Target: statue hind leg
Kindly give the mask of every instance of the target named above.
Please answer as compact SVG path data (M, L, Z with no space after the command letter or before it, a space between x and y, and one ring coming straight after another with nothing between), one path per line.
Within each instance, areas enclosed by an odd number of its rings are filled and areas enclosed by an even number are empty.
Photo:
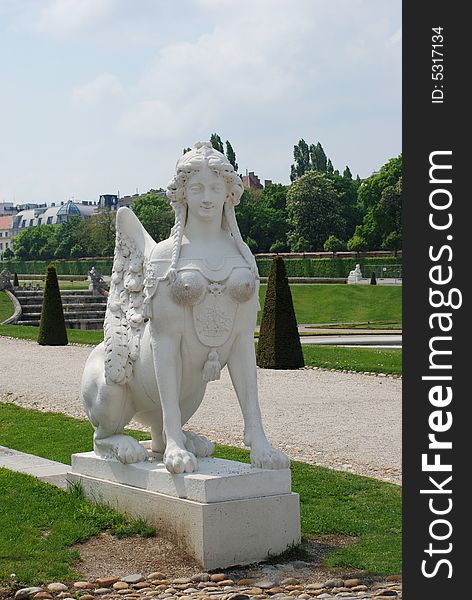
M147 452L139 442L130 436L123 433L124 428L134 416L135 409L128 395L127 386L116 384L106 384L103 372L103 359L100 355L100 351L97 347L97 354L91 356L84 371L82 394L87 415L95 430L94 435L94 449L96 454L104 458L115 458L124 463L132 463L141 462L147 459Z

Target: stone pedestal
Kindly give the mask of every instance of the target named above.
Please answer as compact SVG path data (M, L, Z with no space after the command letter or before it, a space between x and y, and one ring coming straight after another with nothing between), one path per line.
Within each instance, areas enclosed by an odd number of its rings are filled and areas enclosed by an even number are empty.
M67 477L69 481L81 481L86 496L97 502L105 503L120 511L136 517L142 517L157 528L158 533L175 541L198 561L205 570L261 561L282 552L292 545L300 543L300 524L299 495L291 492L290 469L274 470L252 468L249 464L210 458L199 459L199 472L190 474L170 474L156 456L150 453L150 461L125 466L119 461L102 459L93 452L72 455L72 469Z

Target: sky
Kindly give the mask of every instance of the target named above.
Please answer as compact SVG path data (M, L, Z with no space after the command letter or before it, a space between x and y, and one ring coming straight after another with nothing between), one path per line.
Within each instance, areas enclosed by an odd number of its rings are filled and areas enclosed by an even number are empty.
M96 200L102 194L127 195L167 186L182 150L218 132L224 143L228 139L235 150L240 173L252 170L263 180L289 184L294 145L302 138L309 144L320 142L336 168L342 172L348 164L354 176L367 177L401 151L401 0L0 0L0 200L18 203Z

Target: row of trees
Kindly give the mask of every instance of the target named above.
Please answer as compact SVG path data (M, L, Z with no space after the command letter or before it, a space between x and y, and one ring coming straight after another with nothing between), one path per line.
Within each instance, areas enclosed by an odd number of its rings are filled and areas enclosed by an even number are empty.
M47 260L63 258L78 258L90 256L108 256L113 255L115 242L115 214L105 211L97 214L88 219L83 219L79 217L74 217L59 225L40 225L21 230L15 238L13 244L14 252L7 248L4 253L4 259L15 258L21 260Z
M253 252L279 252L336 251L349 250L356 251L382 249L399 250L402 243L401 217L402 195L402 156L391 159L375 174L364 180L354 179L347 165L342 174L334 167L320 143L308 145L303 139L294 148L294 163L291 168L291 185L271 184L260 190L248 189L244 191L236 212L242 236ZM75 218L61 225L42 225L22 230L14 241L14 257L24 260L31 259L76 258L88 256L109 256L113 254L115 231L115 213L102 212L86 220ZM151 190L134 201L133 210L152 237L157 241L167 238L174 221L174 213L161 189ZM211 136L212 145L225 155L237 170L236 155L228 139L225 148L219 135L215 133Z
M392 159L375 174L363 181L358 177L354 180L348 165L342 174L333 168L320 143L308 146L302 139L294 149L295 162L292 166L292 182L290 186L276 184L268 186L262 190L245 190L240 203L236 210L243 237L254 252L278 252L287 251L300 252L325 250L332 252L346 250L356 251L380 249L395 250L401 249L402 239L401 219L402 197L402 156Z

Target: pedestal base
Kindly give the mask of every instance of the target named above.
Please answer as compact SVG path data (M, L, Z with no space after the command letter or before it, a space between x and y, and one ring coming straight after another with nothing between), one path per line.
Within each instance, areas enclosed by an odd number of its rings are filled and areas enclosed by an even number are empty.
M101 459L92 452L72 456L72 471L67 476L68 481L80 481L87 497L135 517L142 517L156 527L158 534L172 539L196 559L205 570L261 561L282 552L292 545L300 543L300 524L299 495L290 492L290 470L272 471L250 467L246 464L216 459L199 459L199 473L172 475L163 470L162 463L141 463L137 465L123 465L117 461ZM191 500L188 496L205 497L209 501ZM270 480L266 473L273 473L275 482ZM158 491L159 480L166 492ZM152 489L147 489L147 482L151 482ZM268 493L262 494L265 487Z

